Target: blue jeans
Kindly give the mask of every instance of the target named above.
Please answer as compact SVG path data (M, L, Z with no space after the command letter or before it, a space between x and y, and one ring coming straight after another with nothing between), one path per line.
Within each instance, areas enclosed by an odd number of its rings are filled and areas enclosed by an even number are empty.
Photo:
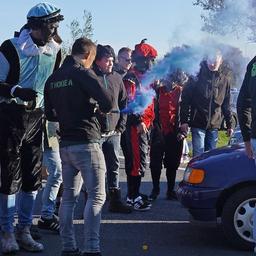
M77 202L83 181L87 190L88 197L84 212L84 233L85 237L84 244L84 248L85 252L100 252L100 243L99 234L102 208L104 204L106 196L105 191L105 176L106 168L103 153L98 143L89 143L87 144L75 145L63 147L60 148L60 154L62 162L63 186L63 195L59 213L60 213L60 233L62 242L63 250L73 250L77 248L75 239L73 221L74 209Z
M20 191L17 197L17 203L18 221L18 225L21 229L22 228L26 226L30 226L32 224L34 204L36 198L37 192L37 191L28 192ZM0 220L1 230L5 232L14 232L14 225L13 227L14 220L14 216L16 212L16 194L8 195L0 193Z
M104 154L107 172L107 182L108 188L119 188L119 165L120 167L119 158L120 144L121 134L116 134L111 136L102 138L101 140L102 148Z
M218 129L206 130L198 128L191 128L192 136L192 140L193 156L196 156L201 154L206 151L210 150L215 149L217 144L218 138Z
M42 207L41 214L43 218L47 219L51 219L53 216L55 209L55 205L56 199L59 189L60 186L62 182L62 175L61 162L60 155L58 150L45 149L44 153L43 154L43 164L47 169L49 174L48 176L46 185L43 192L42 199Z

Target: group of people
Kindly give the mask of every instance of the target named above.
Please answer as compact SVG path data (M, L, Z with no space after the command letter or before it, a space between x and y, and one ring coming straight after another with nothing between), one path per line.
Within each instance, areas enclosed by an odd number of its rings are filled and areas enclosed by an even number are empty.
M20 247L28 251L39 252L44 249L43 245L34 239L31 233L32 215L36 196L41 184L41 175L42 155L49 174L42 198L42 213L37 227L61 232L62 256L74 255L95 256L101 255L99 233L102 208L105 202L107 192L109 199L109 210L113 212L126 213L149 210L160 193L160 177L163 164L166 169L167 185L166 199L175 199L175 179L182 155L183 141L191 127L192 137L193 156L216 147L217 139L223 113L227 126L228 135L232 133L230 102L230 89L232 81L232 72L223 59L221 52L217 51L213 58L203 59L198 76L192 77L181 70L171 71L166 77L147 86L155 90L156 95L145 109L139 113L125 110L128 105L135 101L137 96L143 92L142 82L154 63L157 56L157 50L143 40L132 49L125 47L120 49L116 58L113 48L108 45L96 45L88 38L79 38L73 44L71 54L65 58L61 66L61 39L58 33L59 22L64 19L58 7L47 3L42 3L33 7L27 14L27 23L14 37L2 43L0 51L0 216L2 253L16 253ZM82 186L86 193L86 202L84 210L84 243L83 254L79 249L75 240L73 221L74 211ZM125 169L127 176L127 201L122 203L119 182L119 154L121 147L125 158ZM153 187L149 197L140 193L141 180L147 168L147 158L149 158ZM63 188L61 204L58 213L59 217L55 215L56 199L62 183ZM18 214L18 223L15 231L13 224L16 210Z

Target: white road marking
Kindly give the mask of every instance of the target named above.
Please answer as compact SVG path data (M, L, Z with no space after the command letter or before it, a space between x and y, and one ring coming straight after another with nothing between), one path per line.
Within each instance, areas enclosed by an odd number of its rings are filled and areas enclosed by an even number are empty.
M159 220L101 220L101 223L104 224L187 224L191 222L187 220L175 220L171 221ZM76 224L83 224L84 222L84 220L74 220L73 223Z

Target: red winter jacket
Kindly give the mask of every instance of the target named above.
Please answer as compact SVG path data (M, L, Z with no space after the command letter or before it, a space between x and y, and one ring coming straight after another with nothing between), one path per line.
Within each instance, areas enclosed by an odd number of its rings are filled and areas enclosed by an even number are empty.
M136 70L137 69L131 69L126 75L123 79L125 87L126 87L128 98L128 102L130 102L134 100L136 95L136 91L141 87L141 83L143 74ZM132 114L128 115L127 125L128 124L135 125L137 125L142 122L145 123L146 127L149 128L152 124L155 117L154 110L154 102L152 99L152 103L144 110L143 114L139 115Z
M181 95L182 90L182 86L177 86L172 90L168 92L167 92L164 87L159 88L158 105L158 118L161 129L163 133L163 134L167 134L171 132L174 132L177 128L177 123L179 119L177 115L179 115L179 103Z

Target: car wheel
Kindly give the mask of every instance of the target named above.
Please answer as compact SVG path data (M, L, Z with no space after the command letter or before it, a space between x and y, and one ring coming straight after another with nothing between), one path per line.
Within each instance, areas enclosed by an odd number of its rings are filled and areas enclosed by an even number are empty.
M256 187L250 187L241 189L233 194L229 197L224 205L222 213L222 228L225 235L228 240L236 247L247 250L254 248L253 233L253 213L255 209L256 201Z

